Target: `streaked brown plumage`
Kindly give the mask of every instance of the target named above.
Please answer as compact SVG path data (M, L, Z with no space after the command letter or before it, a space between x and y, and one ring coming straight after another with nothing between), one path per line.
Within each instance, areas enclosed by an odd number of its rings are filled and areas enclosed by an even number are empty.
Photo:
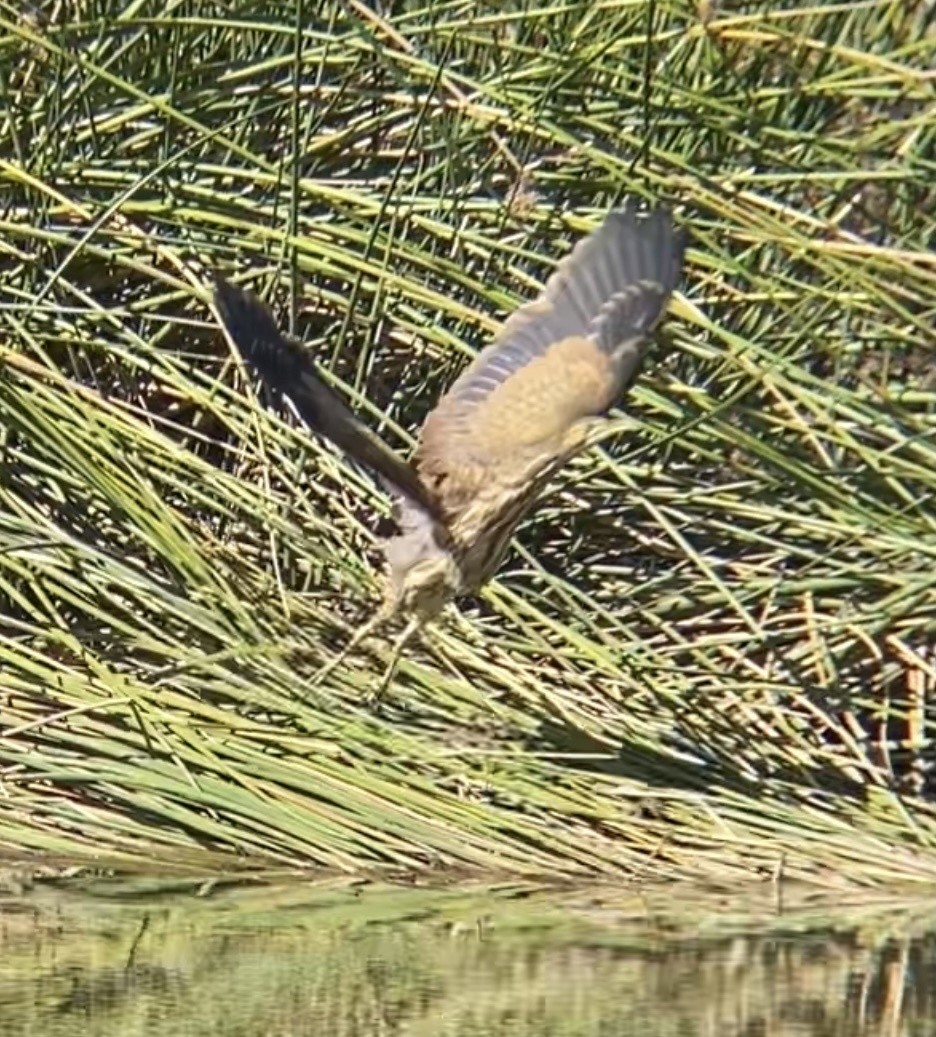
M383 610L353 641L391 614L401 612L411 617L403 640L455 596L477 592L498 568L516 527L532 507L543 486L568 459L582 449L608 409L621 398L637 374L653 329L662 317L681 272L684 237L673 228L670 212L662 207L642 217L630 206L612 213L560 263L539 299L520 307L456 381L427 418L411 465L368 430L320 378L307 351L283 339L265 307L252 295L218 277L214 297L226 330L245 357L269 385L290 397L303 419L360 463L372 469L394 497L399 534L386 542L387 582Z

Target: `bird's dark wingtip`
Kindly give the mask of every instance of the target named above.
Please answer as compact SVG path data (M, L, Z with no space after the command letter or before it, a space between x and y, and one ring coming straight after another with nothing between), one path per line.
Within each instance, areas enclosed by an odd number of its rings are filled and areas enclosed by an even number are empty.
M213 297L216 299L230 297L238 292L236 288L218 271L210 271L209 275Z
M284 390L297 375L304 362L298 351L291 347L280 332L269 308L253 291L230 282L221 273L213 272L213 299L224 327L242 355L272 387Z
M219 272L215 271L211 274L213 299L224 323L233 337L238 319L242 320L253 311L261 310L266 312L266 308L253 292L236 285L229 281Z
M674 247L682 254L692 243L692 235L690 229L683 225L677 225L674 231L673 238Z

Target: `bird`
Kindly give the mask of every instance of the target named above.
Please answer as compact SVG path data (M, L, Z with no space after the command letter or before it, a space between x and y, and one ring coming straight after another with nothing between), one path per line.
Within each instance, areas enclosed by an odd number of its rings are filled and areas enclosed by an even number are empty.
M675 226L671 209L661 205L644 212L632 199L613 211L558 264L539 297L518 307L444 394L424 422L412 459L404 459L362 422L321 376L308 349L281 334L269 309L251 292L214 273L213 299L223 327L247 363L270 389L289 398L305 424L373 473L392 499L396 534L383 542L385 566L383 604L318 675L320 681L364 638L397 614L407 619L380 687L386 689L407 641L453 599L477 594L499 568L519 523L529 514L546 485L574 455L592 443L607 425L609 410L623 399L638 374L654 333L680 280L688 235Z

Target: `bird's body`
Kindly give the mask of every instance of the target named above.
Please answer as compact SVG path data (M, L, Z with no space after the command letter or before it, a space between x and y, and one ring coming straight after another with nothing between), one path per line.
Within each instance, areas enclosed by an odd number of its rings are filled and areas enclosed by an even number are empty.
M393 495L399 534L386 542L387 582L383 615L401 612L412 617L411 629L434 616L455 596L476 593L498 568L518 523L527 515L547 480L585 445L590 430L627 389L638 372L651 333L663 315L681 271L683 241L664 208L641 217L630 207L609 214L596 231L581 241L550 278L540 298L515 310L494 340L459 377L425 421L412 464L408 464L365 427L317 375L310 356L281 336L268 312L256 298L219 278L214 296L225 327L246 358L268 384L289 396L305 421L375 473Z

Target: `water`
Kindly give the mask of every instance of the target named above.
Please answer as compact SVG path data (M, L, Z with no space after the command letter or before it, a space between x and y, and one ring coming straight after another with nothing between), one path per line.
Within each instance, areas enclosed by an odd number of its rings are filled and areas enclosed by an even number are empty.
M742 895L704 894L684 888L540 890L520 884L429 889L330 882L210 886L139 880L41 882L0 895L0 1035L35 1035L214 1035L472 1037L604 1037L772 1037L933 1037L936 1033L936 901L930 897L833 896L763 887Z

